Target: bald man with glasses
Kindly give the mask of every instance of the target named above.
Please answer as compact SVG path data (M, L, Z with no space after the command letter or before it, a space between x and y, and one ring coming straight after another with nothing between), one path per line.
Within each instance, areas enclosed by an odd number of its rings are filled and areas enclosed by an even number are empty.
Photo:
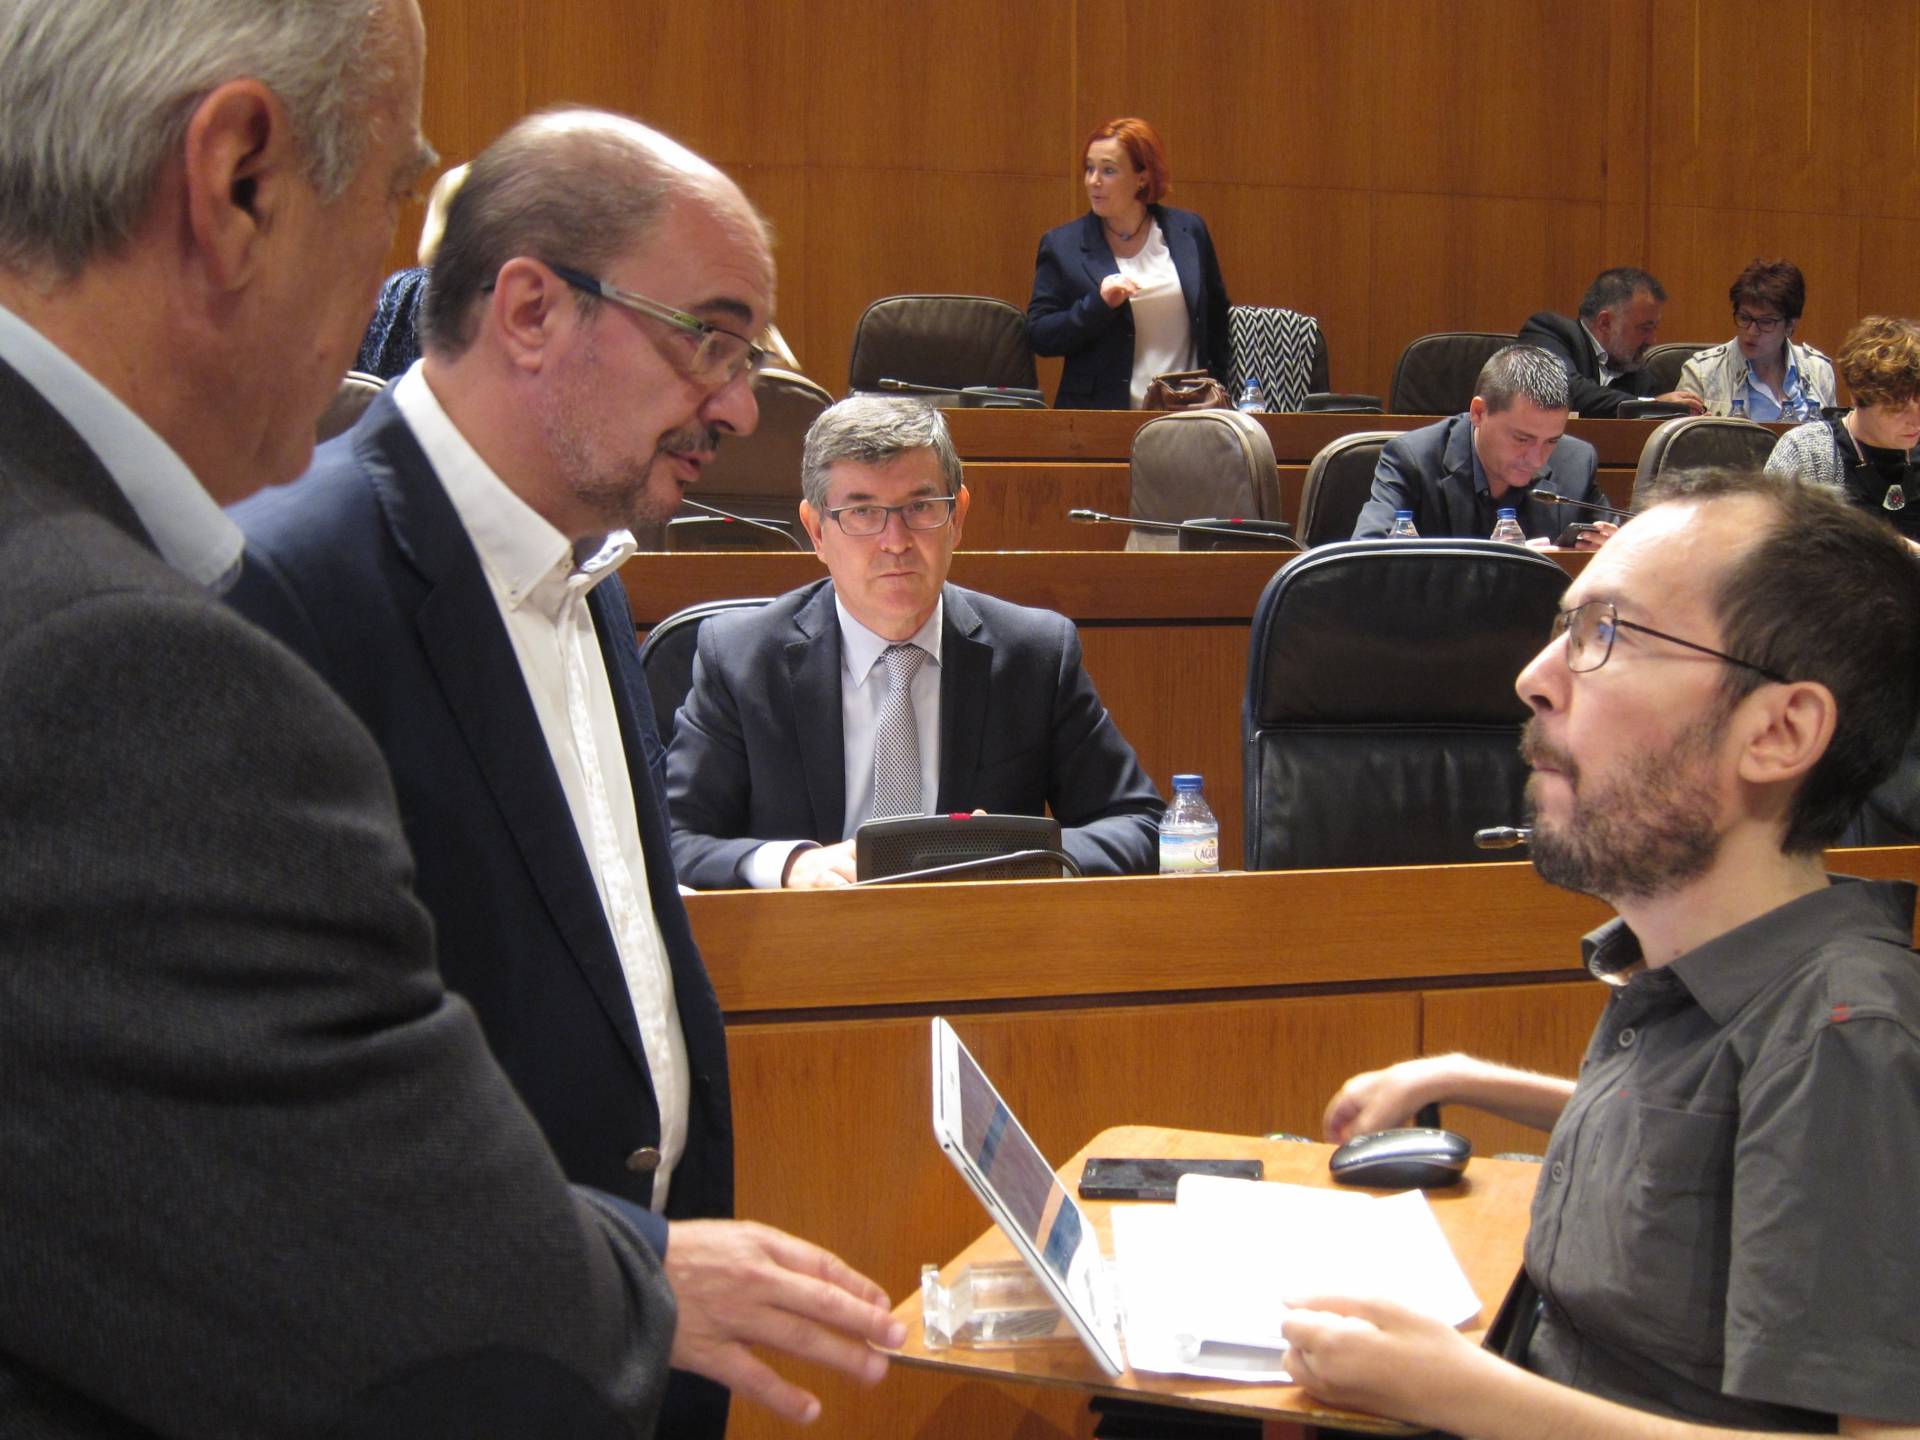
M667 767L675 859L683 882L697 888L823 888L854 879L852 835L867 819L972 811L1038 815L1049 810L1063 825L1062 845L1086 874L1142 873L1157 869L1157 823L1163 804L1093 689L1072 622L1052 612L1017 606L946 583L969 500L945 421L925 403L888 397L852 397L826 410L810 428L803 458L800 518L830 576L756 609L714 617L701 626L691 692L676 719Z

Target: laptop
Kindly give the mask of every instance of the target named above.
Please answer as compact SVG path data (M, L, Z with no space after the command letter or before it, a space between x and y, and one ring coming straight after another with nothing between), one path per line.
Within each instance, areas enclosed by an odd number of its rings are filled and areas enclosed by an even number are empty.
M934 1131L940 1145L1107 1375L1118 1376L1126 1369L1115 1288L1093 1226L949 1024L938 1016L932 1020L932 1103Z

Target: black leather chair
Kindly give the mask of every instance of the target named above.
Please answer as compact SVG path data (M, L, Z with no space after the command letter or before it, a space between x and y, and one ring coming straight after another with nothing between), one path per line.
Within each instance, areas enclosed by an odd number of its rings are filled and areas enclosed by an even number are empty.
M1301 516L1296 530L1302 543L1309 547L1350 539L1360 514L1371 494L1371 482L1382 449L1399 431L1361 431L1340 437L1323 447L1311 461L1304 483Z
M1204 517L1237 518L1277 521L1283 518L1276 463L1271 442L1259 421L1236 411L1209 409L1165 414L1152 419L1136 430L1130 457L1130 513L1144 519L1176 522ZM1179 538L1175 533L1135 529L1129 536L1128 549L1175 549Z
M1038 387L1035 362L1027 340L1024 314L1007 302L989 297L962 295L904 295L877 299L867 307L856 327L849 367L849 393L878 391L883 378L954 392L968 386Z
M1650 347L1644 359L1642 368L1655 382L1651 392L1656 395L1671 392L1677 388L1681 372L1687 362L1695 354L1717 342L1667 342Z
M1418 337L1403 350L1396 364L1390 388L1389 409L1395 414L1454 415L1467 410L1480 369L1496 351L1518 340L1515 334L1486 332L1442 332Z
M770 597L717 600L699 603L667 616L651 629L640 649L639 660L648 685L654 711L657 732L663 743L670 741L675 717L691 688L699 627L708 617L734 610L767 605Z
M322 443L350 429L386 384L380 377L364 372L350 370L344 377L335 396L321 416L316 427L316 442Z
M1646 440L1636 468L1631 505L1638 509L1647 486L1657 475L1674 470L1712 466L1763 467L1778 440L1774 430L1744 418L1705 415L1676 417L1660 424Z
M1481 851L1472 842L1477 829L1521 823L1525 773L1516 748L1527 710L1513 688L1519 673L1544 645L1568 577L1552 560L1523 548L1484 540L1350 541L1318 547L1276 574L1255 608L1243 724L1245 863L1249 870L1447 863L1514 858L1511 851Z

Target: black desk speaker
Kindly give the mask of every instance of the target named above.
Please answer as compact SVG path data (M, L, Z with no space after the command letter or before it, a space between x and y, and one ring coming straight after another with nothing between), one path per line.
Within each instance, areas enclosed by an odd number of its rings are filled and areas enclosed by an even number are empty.
M856 879L863 881L1033 850L1059 851L1062 831L1056 819L1023 815L965 814L899 817L865 822L855 832ZM951 878L973 880L996 879L1059 878L1064 871L1060 859L1044 855L1009 860L1005 866L984 867L957 874Z

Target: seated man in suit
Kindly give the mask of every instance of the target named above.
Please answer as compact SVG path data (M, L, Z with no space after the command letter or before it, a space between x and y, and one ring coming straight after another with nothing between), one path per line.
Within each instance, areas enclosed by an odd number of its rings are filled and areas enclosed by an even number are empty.
M663 759L617 567L633 549L630 526L664 522L722 435L755 427L753 334L768 321L775 279L763 223L735 186L706 162L642 125L604 111L557 111L521 121L475 159L448 216L424 313L425 357L376 398L353 430L320 449L306 477L235 507L249 547L232 603L304 656L349 704L386 752L448 984L475 1007L490 1044L571 1176L634 1206L679 1298L681 1335L733 1358L718 1368L678 1348L660 1431L715 1440L725 1430L726 1392L682 1370L715 1374L798 1419L812 1402L746 1355L737 1337L805 1351L816 1338L860 1371L885 1367L800 1306L786 1314L787 1335L734 1336L733 1300L759 1280L781 1287L839 1262L786 1235L723 1221L733 1207L732 1122L722 1019L676 887L658 778Z
M1656 339L1667 294L1656 278L1638 267L1623 266L1604 270L1595 279L1582 299L1576 320L1551 312L1535 312L1520 329L1518 340L1546 348L1564 364L1569 374L1571 409L1584 417L1612 417L1626 400L1649 398L1687 406L1695 415L1705 411L1701 396L1681 389L1655 395L1651 378L1641 368L1645 355Z
M675 860L683 882L701 888L838 886L855 877L851 835L869 817L964 811L1039 814L1048 806L1064 827L1063 845L1087 874L1153 871L1162 802L1086 676L1074 626L1058 614L1013 605L945 583L969 499L944 418L924 402L857 396L827 409L808 431L800 517L831 576L757 609L715 617L701 626L691 691L675 725L666 768Z
M1550 493L1601 506L1608 502L1596 484L1597 454L1585 441L1564 434L1568 419L1568 380L1555 358L1537 347L1515 343L1495 352L1481 369L1468 412L1399 435L1385 445L1376 466L1371 496L1356 522L1353 539L1386 537L1399 510L1410 510L1421 538L1490 537L1500 508L1513 508L1524 532L1533 543L1550 544L1571 522L1592 523L1577 540L1581 548L1595 548L1613 532L1613 524L1594 512L1533 502L1533 497Z

